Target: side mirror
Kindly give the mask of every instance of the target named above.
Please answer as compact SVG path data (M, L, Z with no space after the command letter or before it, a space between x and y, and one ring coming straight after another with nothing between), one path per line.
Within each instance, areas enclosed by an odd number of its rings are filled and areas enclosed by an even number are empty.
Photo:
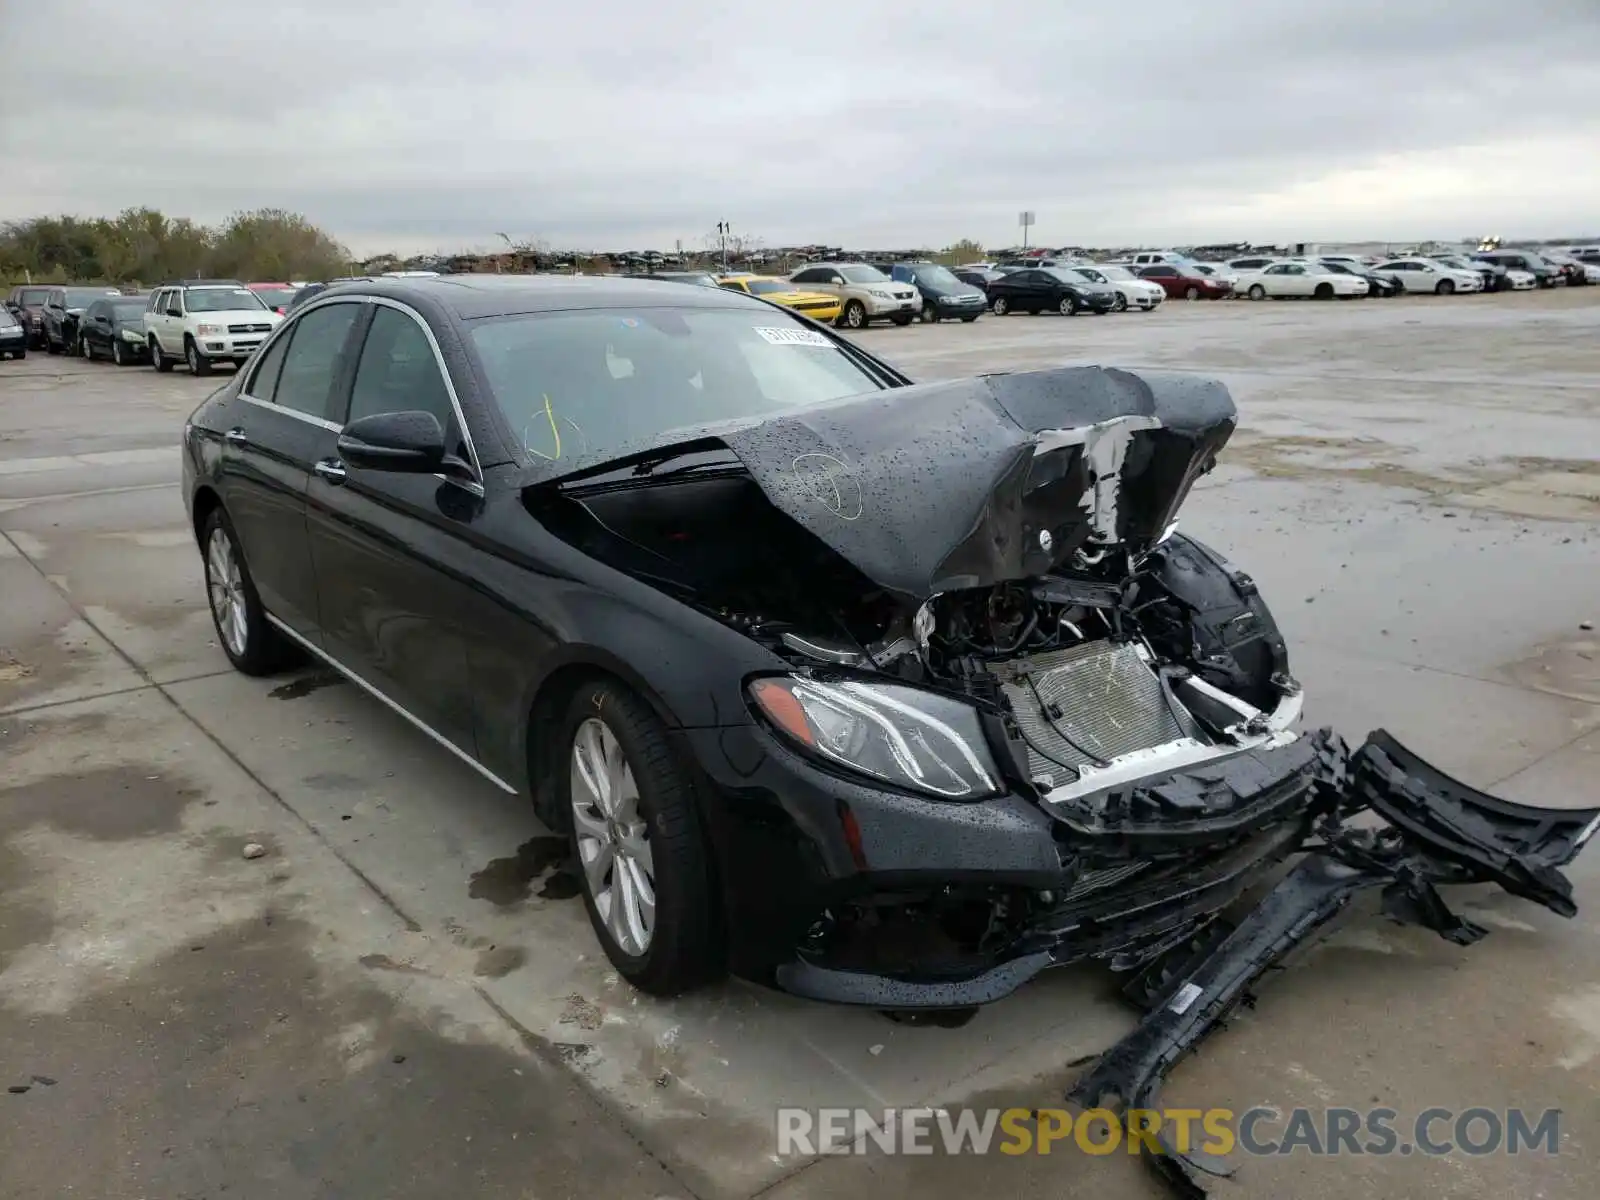
M846 282L842 276L838 275L834 275L830 280L830 284L837 285L843 286Z
M367 469L411 473L433 474L440 469L446 457L444 434L437 417L425 410L374 414L349 423L336 441L338 452L348 465Z

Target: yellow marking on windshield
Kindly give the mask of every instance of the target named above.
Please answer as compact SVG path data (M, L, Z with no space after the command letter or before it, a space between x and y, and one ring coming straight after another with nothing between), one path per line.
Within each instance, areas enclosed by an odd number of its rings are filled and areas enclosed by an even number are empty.
M559 460L561 456L561 438L557 421L553 412L552 404L548 394L543 394L544 412L549 424L554 440L554 454L545 454L535 449L528 442L525 431L525 445L529 452L548 460Z

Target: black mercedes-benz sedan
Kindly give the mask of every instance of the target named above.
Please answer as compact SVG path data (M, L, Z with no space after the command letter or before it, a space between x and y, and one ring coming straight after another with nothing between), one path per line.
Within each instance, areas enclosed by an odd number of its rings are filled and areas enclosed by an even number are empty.
M1351 755L1331 733L1298 730L1302 693L1277 626L1250 575L1173 527L1176 510L1233 432L1236 409L1220 383L1183 376L1076 367L918 385L832 331L765 300L723 290L582 277L451 276L343 282L295 309L244 368L196 410L184 432L184 483L220 643L237 669L266 674L305 651L330 663L566 835L595 933L622 975L645 991L671 994L733 970L807 996L894 1009L968 1007L1003 995L1049 965L1095 958L1130 973L1153 1004L1184 979L1185 1031L1333 915L1357 888L1381 884L1393 914L1458 934L1432 883L1492 878L1561 912L1572 908L1559 870L1600 822L1595 810L1525 810L1455 784L1380 734ZM1297 854L1302 865L1230 936L1218 914ZM1364 811L1387 833L1346 821Z

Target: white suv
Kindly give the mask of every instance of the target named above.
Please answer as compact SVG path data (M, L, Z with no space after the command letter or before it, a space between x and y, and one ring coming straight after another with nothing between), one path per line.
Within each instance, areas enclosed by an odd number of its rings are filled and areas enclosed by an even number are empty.
M217 360L242 365L284 317L269 308L242 283L231 281L199 280L159 287L152 295L144 315L145 332L152 363L158 371L169 372L178 361L185 361L194 375L208 375Z
M864 329L873 319L885 319L902 326L910 324L920 313L923 305L921 292L911 284L895 281L875 267L864 263L817 263L792 273L789 280L805 289L839 296L842 302L841 312L835 324L848 329Z

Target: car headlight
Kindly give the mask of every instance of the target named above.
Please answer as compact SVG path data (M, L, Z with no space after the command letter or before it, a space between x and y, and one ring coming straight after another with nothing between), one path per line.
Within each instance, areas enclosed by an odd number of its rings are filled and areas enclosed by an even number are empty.
M963 701L917 688L847 679L829 682L798 676L763 677L749 684L749 696L761 713L801 750L856 773L945 800L976 800L1000 794L999 776L982 731L977 710Z
M144 338L142 331L137 330L130 328L124 328L120 330L121 337L126 341L139 344L143 342Z
M197 334L202 337L211 336L220 336L224 331L223 326L216 324L199 324L196 329Z
M884 300L889 300L893 299L893 295L887 290L879 288L868 288L868 294L876 298Z

